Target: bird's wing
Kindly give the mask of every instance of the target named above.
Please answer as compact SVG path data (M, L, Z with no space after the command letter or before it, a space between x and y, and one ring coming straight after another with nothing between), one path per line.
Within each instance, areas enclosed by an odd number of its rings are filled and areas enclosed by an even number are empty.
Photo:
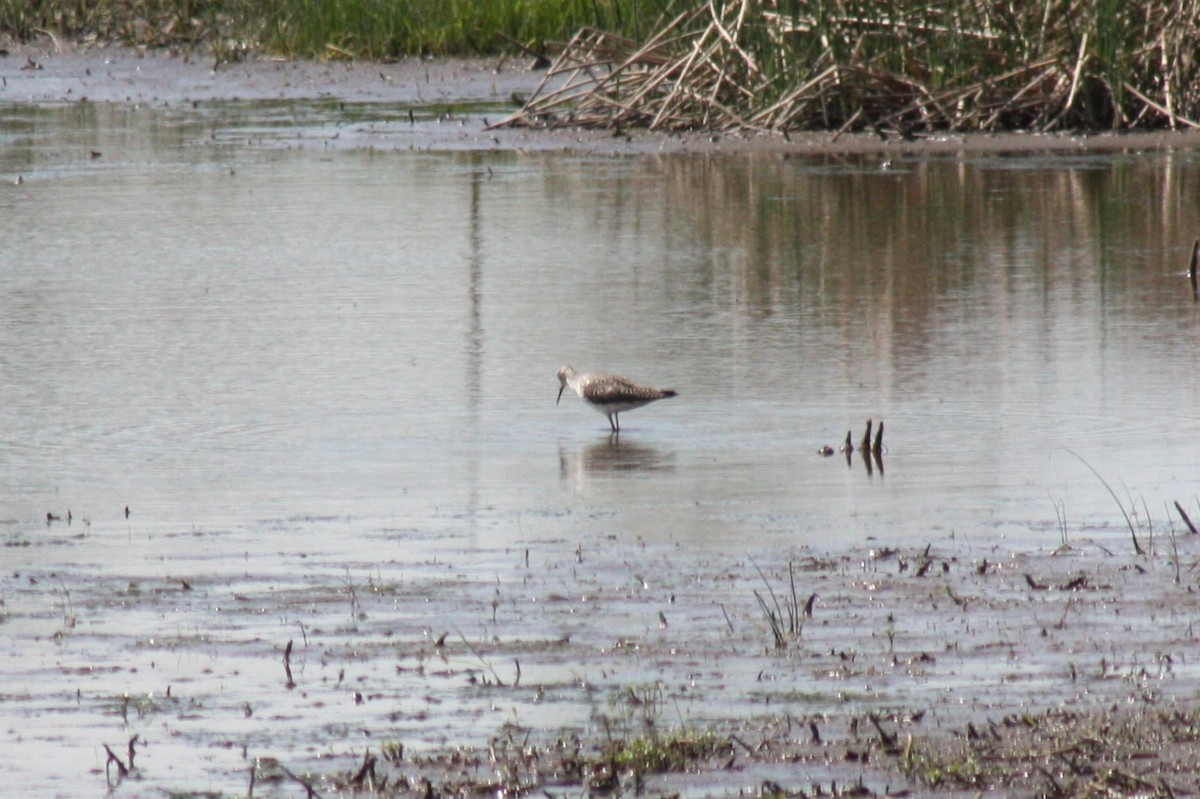
M589 398L595 403L607 403L627 401L633 399L651 399L656 398L661 394L655 389L641 386L619 377L613 376L604 376L589 387Z

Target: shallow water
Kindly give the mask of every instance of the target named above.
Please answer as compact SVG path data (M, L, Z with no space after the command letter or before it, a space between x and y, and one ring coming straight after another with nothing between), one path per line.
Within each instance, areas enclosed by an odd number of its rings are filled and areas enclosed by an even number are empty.
M6 308L0 326L0 488L6 518L20 525L52 512L114 519L128 504L144 524L237 524L278 517L338 515L439 527L448 518L492 542L577 534L604 519L618 532L699 543L797 541L946 534L1058 534L1057 503L1070 526L1123 524L1119 507L1081 459L1165 526L1169 501L1195 502L1198 308L1183 273L1197 221L1198 158L1192 154L898 161L692 156L622 158L520 153L297 152L229 145L228 115L101 109L13 110L6 124L0 214L7 266L0 278ZM571 397L555 408L558 364L609 370L679 390L679 398L627 414L620 442L609 442L607 422ZM886 421L884 474L814 455L872 417Z
M652 681L670 658L661 652L631 670L569 662L610 648L624 626L648 636L672 602L640 603L649 568L673 581L721 584L723 560L802 547L859 549L872 539L914 547L944 539L1045 550L1085 535L1112 552L1130 549L1122 508L1144 534L1182 528L1171 502L1197 511L1200 312L1185 274L1190 243L1200 230L1200 155L1191 153L895 159L695 155L616 157L537 152L423 152L291 146L338 135L335 106L233 104L195 109L5 107L0 134L0 535L5 572L1 631L6 689L7 764L36 750L19 784L33 792L62 745L91 747L49 792L72 795L104 785L102 740L117 749L134 729L190 789L243 790L249 751L338 748L355 736L345 680L358 678L390 707L362 724L419 748L493 733L509 717L535 713L541 725L576 724L597 703L585 687ZM556 408L556 368L603 369L680 391L677 397L625 415L618 441L605 420L567 394ZM461 691L463 674L488 671L465 645L443 671L456 690L438 693L433 638L466 624L461 640L505 639L503 676L521 659L531 694L498 702ZM860 437L867 417L887 423L881 464L817 456L818 447ZM723 625L718 601L748 600L757 576L742 561L736 590L671 623L683 639ZM327 694L279 693L284 641L296 640L306 682ZM735 651L757 651L762 631L743 632L759 611L750 603L736 619ZM733 661L730 697L751 690L762 664ZM496 627L490 597L522 610L511 628ZM588 628L586 595L617 591ZM587 551L610 546L619 553L589 573ZM409 699L390 683L413 673L422 692ZM566 656L537 656L565 635L577 643ZM854 686L864 697L903 703L901 695ZM719 697L688 717L721 716ZM141 724L122 696L145 697Z

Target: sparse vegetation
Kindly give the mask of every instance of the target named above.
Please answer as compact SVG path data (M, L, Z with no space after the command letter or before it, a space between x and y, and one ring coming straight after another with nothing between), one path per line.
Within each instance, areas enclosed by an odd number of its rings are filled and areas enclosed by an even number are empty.
M1052 711L1034 715L1015 715L978 727L970 725L956 741L914 746L905 770L910 778L933 789L984 791L999 789L1006 793L1068 797L1103 796L1173 796L1187 778L1174 778L1188 768L1186 762L1200 738L1200 720L1195 709L1113 709L1103 712Z
M730 743L713 732L688 729L681 729L669 733L645 735L612 741L604 753L604 757L618 770L653 773L686 770L692 763L705 760L731 748Z
M1080 456L1068 449L1067 451L1075 457L1096 476L1116 503L1124 518L1128 529L1130 533L1134 551L1139 555L1147 554L1145 550L1139 542L1137 533L1138 529L1126 508L1111 486L1095 468ZM1131 502L1132 510L1136 516L1136 503Z
M955 795L962 791L996 791L1007 795L1072 797L1119 796L1175 797L1195 774L1190 755L1200 738L1200 717L1195 709L1114 708L1091 712L1067 710L1011 714L998 719L977 719L961 729L917 736L915 719L889 721L909 730L903 734L886 732L876 716L861 720L875 725L878 735L845 739L829 745L843 761L898 766L910 782L938 795ZM358 768L320 780L328 784L381 797L411 796L415 790L453 795L536 792L538 788L586 786L587 791L617 795L641 793L650 774L695 772L736 763L806 762L823 757L817 742L801 740L781 724L753 747L735 735L691 728L614 738L598 750L588 752L577 739L563 738L551 749L517 745L511 740L497 740L485 751L460 750L451 756L418 757L413 763L417 771L401 775L388 770L368 751ZM812 794L765 779L761 785L764 795L834 795L870 797L896 794L877 792L859 778L859 782L812 784ZM273 770L305 785L317 779L304 780L274 762Z
M439 563L389 586L357 581L355 618L346 624L347 569L335 567L284 586L210 573L199 581L237 599L213 613L202 600L191 611L225 632L181 636L165 609L195 598L194 591L161 591L149 582L114 604L111 586L138 582L127 574L98 587L85 569L60 574L57 583L19 578L7 584L29 598L69 597L80 618L106 620L72 632L71 651L89 651L98 666L44 671L34 691L10 687L4 700L26 719L43 707L112 732L94 741L102 759L91 778L113 790L128 777L144 787L185 797L195 773L230 795L253 796L278 791L379 797L563 794L662 795L704 784L712 795L732 795L745 783L763 795L884 797L904 790L942 798L975 790L1012 796L1172 796L1196 784L1195 748L1200 736L1194 676L1185 664L1197 633L1189 616L1169 610L1196 587L1178 561L1196 556L1185 536L1169 562L1153 548L1141 556L1096 546L1018 551L946 540L918 546L758 554L739 563L698 557L681 564L677 547L639 548L637 567L655 571L676 594L681 622L656 628L657 597L603 589L628 579L633 549L596 550L579 569L577 549L562 545L543 571L522 570L531 599L509 609L522 620L505 629L490 621L494 579L447 580ZM231 759L179 776L170 755L143 758L164 718L187 715L197 741L230 741ZM308 664L290 691L277 672L280 647L267 639L296 607L305 609ZM162 686L163 674L122 665L139 649L150 662L204 657L195 674L219 673L220 683L187 678ZM60 601L20 601L14 630L53 631L60 625ZM95 697L62 689L82 673L120 688ZM787 646L779 651L766 642L759 614L778 621ZM524 681L487 666L510 658L529 665ZM820 586L821 606L815 611L805 586ZM244 733L230 736L227 720L241 716ZM555 594L572 585L585 601Z
M811 617L815 595L810 596L806 603L801 605L796 589L794 564L789 561L787 591L784 595L782 605L775 591L763 571L755 563L755 568L759 575L770 598L769 603L757 590L753 592L758 605L772 632L773 644L776 650L786 649L789 641L797 640L802 633L804 624L803 620Z

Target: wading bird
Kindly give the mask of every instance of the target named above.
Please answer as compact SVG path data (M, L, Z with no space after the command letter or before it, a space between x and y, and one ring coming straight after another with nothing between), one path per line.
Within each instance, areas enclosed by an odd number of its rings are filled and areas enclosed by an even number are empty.
M618 413L638 408L656 400L676 396L676 391L643 386L616 375L589 372L578 373L570 366L563 366L556 373L561 383L556 406L560 401L564 390L569 386L585 403L607 416L613 433L620 431Z

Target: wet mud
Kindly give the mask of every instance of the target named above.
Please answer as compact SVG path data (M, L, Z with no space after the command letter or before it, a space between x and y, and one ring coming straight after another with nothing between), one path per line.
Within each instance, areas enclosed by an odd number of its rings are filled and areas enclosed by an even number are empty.
M728 553L604 536L585 542L530 542L527 548L486 549L343 520L280 520L258 530L139 533L136 528L6 527L0 626L5 642L7 758L21 758L24 795L70 795L113 788L121 795L293 795L356 792L395 795L610 791L654 795L951 795L964 790L1016 795L1174 795L1194 783L1197 734L1193 539L1160 539L1141 557L1124 541L1072 541L1058 550L1020 551L943 539L918 547ZM379 559L346 558L345 550L377 549ZM182 539L191 554L154 555Z
M47 39L33 44L0 42L0 103L66 104L110 103L205 113L207 104L218 104L226 115L232 103L287 103L294 124L315 115L320 126L297 124L292 135L274 135L259 144L316 149L508 150L593 152L601 154L763 152L797 155L1016 153L1138 152L1200 147L1200 132L1187 130L1119 134L1099 132L1056 134L1025 133L976 135L950 134L904 140L872 134L794 133L788 136L702 132L669 134L642 131L544 130L499 126L543 83L544 73L520 58L462 59L404 59L391 63L344 61L306 62L249 55L235 63L219 63L206 54L129 49L117 46L79 46ZM338 110L337 120L327 119L329 102Z

